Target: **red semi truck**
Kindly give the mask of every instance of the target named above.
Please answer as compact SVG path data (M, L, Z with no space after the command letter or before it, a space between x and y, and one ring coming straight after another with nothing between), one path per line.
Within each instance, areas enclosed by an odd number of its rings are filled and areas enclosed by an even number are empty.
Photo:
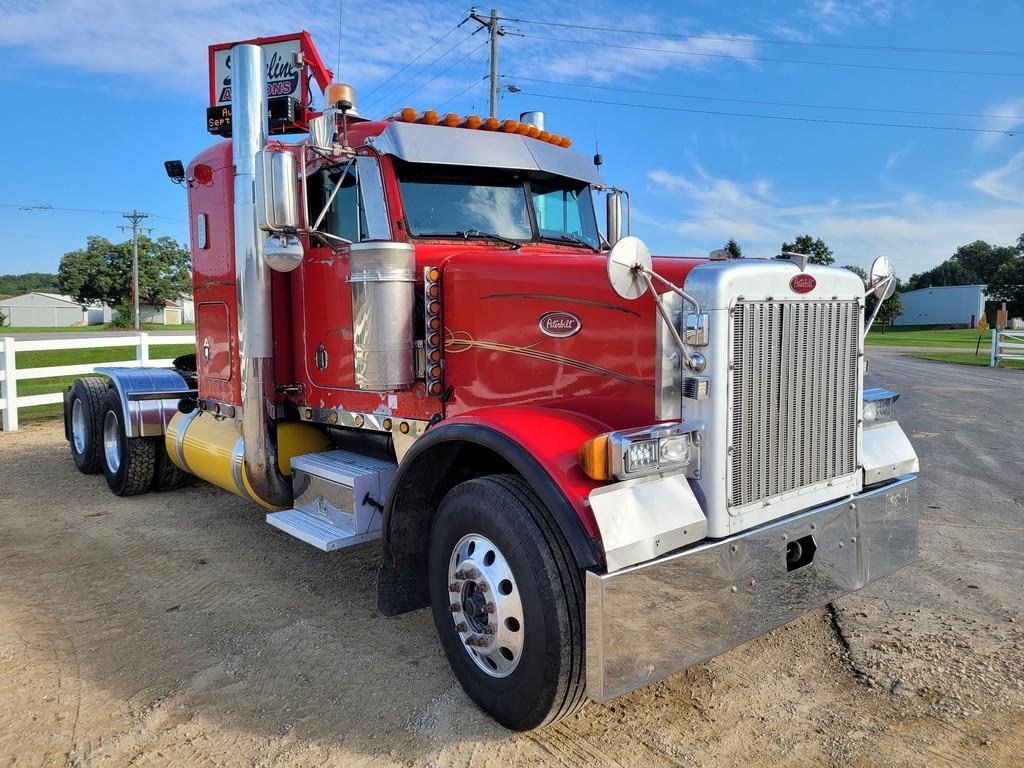
M764 259L655 257L627 233L628 195L602 181L598 167L545 129L539 112L510 121L405 109L381 121L360 116L351 87L333 83L306 33L212 46L209 130L223 137L188 164L168 163L169 174L188 188L198 352L167 370L111 367L76 382L65 395L66 430L74 462L82 472L102 472L116 495L173 489L195 476L262 505L268 523L326 552L379 539L378 605L388 615L430 606L442 647L458 680L478 705L510 729L530 729L572 714L589 698L600 703L703 661L913 562L917 552L916 454L894 417L895 392L863 389L866 286L848 270L811 265L799 253ZM885 300L895 282L889 262L881 258L867 290ZM308 89L314 80L325 91L324 109L314 110ZM602 198L607 220L599 227L594 198Z

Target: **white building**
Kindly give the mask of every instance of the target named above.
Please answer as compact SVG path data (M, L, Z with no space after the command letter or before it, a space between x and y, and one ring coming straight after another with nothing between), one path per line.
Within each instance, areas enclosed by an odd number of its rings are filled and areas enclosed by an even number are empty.
M185 323L194 323L194 303L192 297L188 296L175 301L167 300L162 305L144 304L140 305L140 322L146 324L155 324L178 325Z
M986 298L984 285L960 285L932 287L901 293L904 312L894 320L893 325L957 325L971 328L976 327L984 311Z
M47 292L30 292L0 301L0 311L6 318L6 325L12 327L71 327L100 324L111 321L111 308L103 305L88 306L80 303L71 297Z

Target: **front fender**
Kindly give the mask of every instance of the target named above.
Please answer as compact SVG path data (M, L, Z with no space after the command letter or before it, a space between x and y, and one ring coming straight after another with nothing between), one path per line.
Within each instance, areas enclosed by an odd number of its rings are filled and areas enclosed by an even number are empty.
M477 455L493 454L523 477L551 513L570 546L579 565L587 568L604 562L599 530L588 499L590 492L601 484L588 478L579 467L576 456L579 448L585 441L609 429L604 423L577 413L554 408L509 406L482 409L448 419L433 427L411 447L399 467L385 506L382 528L385 561L393 568L404 558L415 554L415 546L424 544L422 524L412 531L398 521L404 515L433 515L433 508L452 485L474 475L468 471L446 465L468 459L474 461L473 454L462 453L459 459L450 450L455 446L476 450ZM447 471L452 479L431 496L422 485L439 482L438 475Z

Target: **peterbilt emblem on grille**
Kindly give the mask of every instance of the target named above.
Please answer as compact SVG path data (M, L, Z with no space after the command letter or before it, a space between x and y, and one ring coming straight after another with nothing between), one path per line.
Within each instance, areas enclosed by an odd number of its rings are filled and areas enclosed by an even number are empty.
M540 330L545 334L552 337L561 338L573 336L581 330L582 324L578 317L568 312L558 311L547 313L541 316L539 323Z
M806 294L813 290L816 286L816 280L812 275L805 273L801 273L794 276L790 281L790 286L793 291L800 294Z

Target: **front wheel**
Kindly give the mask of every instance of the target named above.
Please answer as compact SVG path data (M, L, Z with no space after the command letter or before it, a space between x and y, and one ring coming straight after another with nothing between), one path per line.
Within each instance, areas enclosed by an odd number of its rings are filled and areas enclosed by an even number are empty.
M580 709L585 699L582 576L564 539L529 486L519 476L501 475L470 480L455 487L441 502L432 529L429 556L429 579L433 615L440 641L455 674L470 697L501 724L515 730L526 730L554 722Z

